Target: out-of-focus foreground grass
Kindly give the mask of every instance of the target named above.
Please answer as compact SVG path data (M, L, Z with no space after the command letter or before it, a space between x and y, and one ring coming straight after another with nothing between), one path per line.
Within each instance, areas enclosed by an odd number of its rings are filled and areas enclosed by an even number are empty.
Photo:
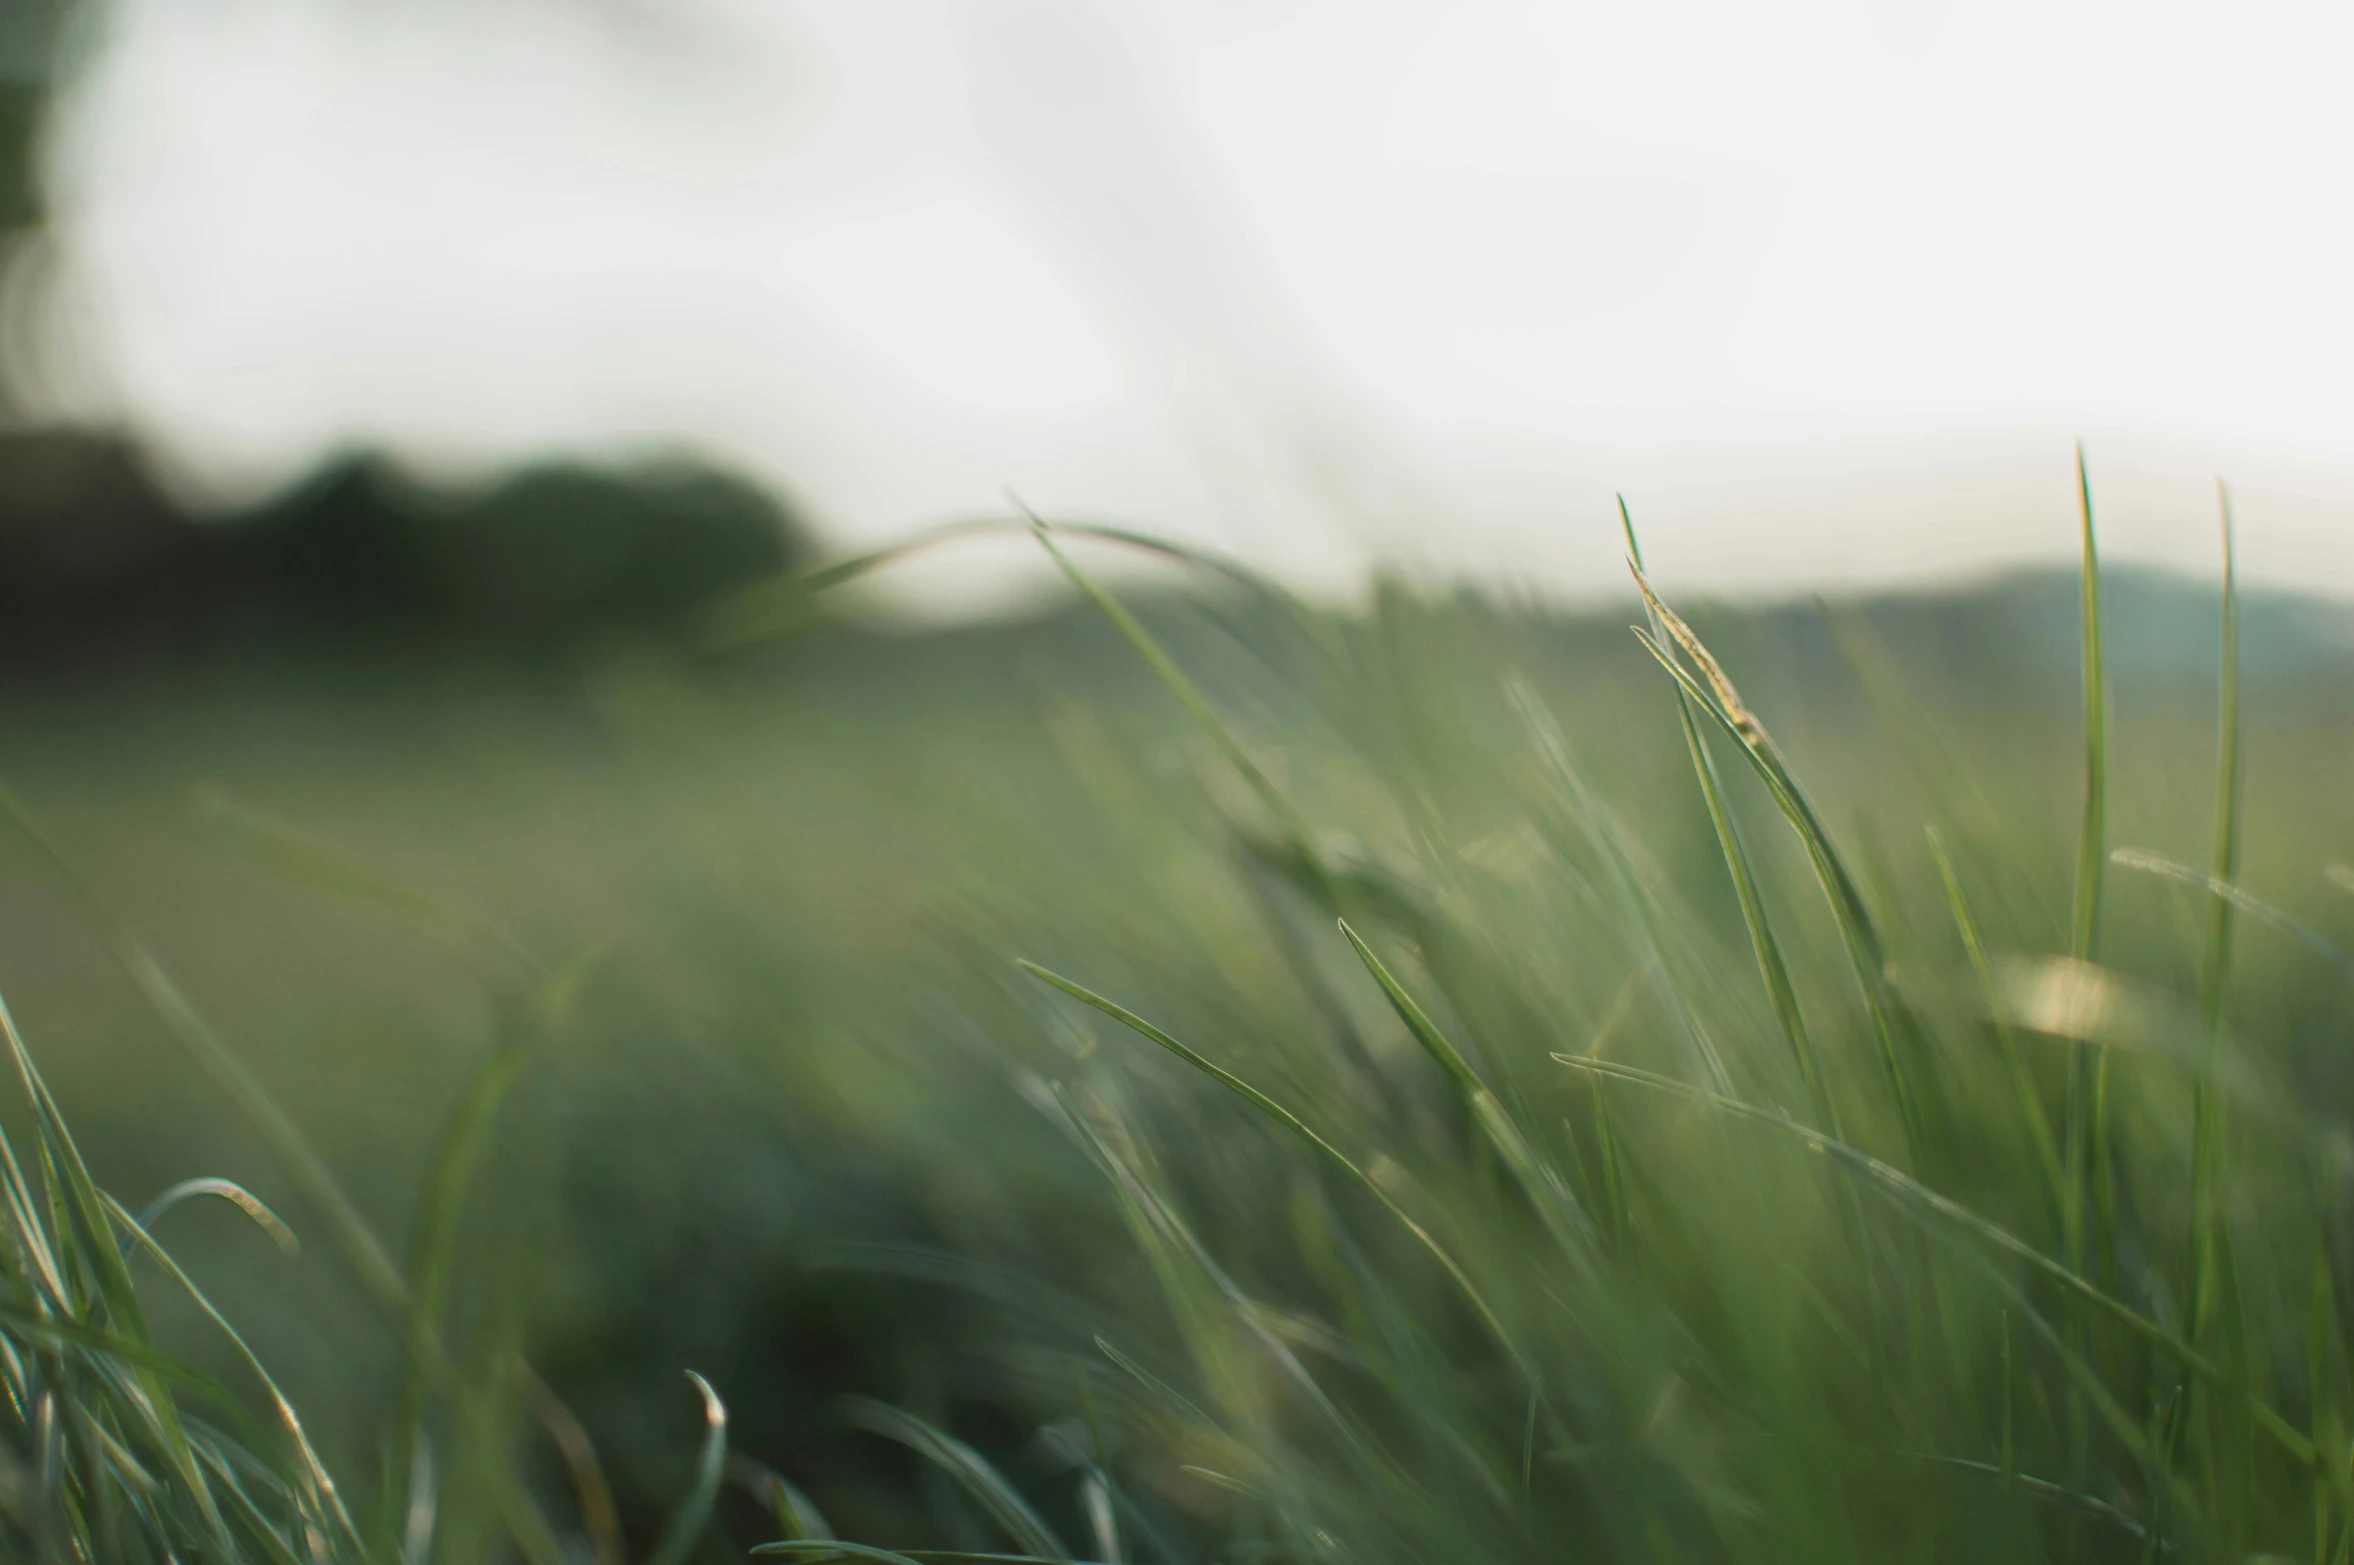
M825 621L727 653L618 641L559 669L466 657L217 664L6 699L1 771L80 889L21 831L0 838L0 979L62 1117L9 1119L25 1172L7 1263L0 1522L9 1549L177 1559L724 1559L773 1541L1108 1561L2346 1558L2350 1533L2346 993L2354 652L2342 614L2282 599L2248 604L2238 671L2245 760L2218 856L2218 595L2120 575L2106 583L2098 819L2089 856L2077 583L2032 576L1950 596L1689 616L1738 698L1685 650L1686 694L1627 631L1645 609L1580 614L1387 589L1363 615L1313 613L1233 587L1140 595L1134 636L1082 599L1022 624L892 636ZM151 1228L284 1388L341 1497L330 1500L227 1341L129 1233L129 1214L193 1175L235 1180L302 1236L288 1255L230 1202L178 1201ZM124 1211L90 1215L59 1125ZM175 1376L183 1362L231 1387L243 1415ZM1200 708L1157 676L1136 637L1166 651Z

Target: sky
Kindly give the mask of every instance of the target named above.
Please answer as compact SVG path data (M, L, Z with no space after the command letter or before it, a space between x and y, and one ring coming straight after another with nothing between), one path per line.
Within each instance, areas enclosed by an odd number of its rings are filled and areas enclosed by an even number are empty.
M1931 578L2069 556L2076 534L2073 441L2085 442L2110 554L2213 569L2216 473L2229 474L2251 577L2354 593L2354 98L2341 85L2354 13L2324 4L1705 0L117 0L69 96L53 155L55 242L0 289L52 305L41 352L61 406L133 421L186 491L224 501L270 489L336 449L376 444L453 475L533 456L693 448L775 483L844 549L1023 501L1048 514L1115 520L1231 550L1318 591L1349 592L1374 562L1571 596L1621 587L1613 491L1626 492L1661 577L1707 591L1761 593ZM1022 551L959 553L905 579L909 602L955 609L1016 592L1037 563Z

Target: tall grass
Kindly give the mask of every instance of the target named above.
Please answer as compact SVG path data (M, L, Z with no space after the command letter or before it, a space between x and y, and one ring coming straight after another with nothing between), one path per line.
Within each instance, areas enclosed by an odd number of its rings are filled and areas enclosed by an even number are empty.
M244 1392L217 1385L147 1324L158 1288L196 1289L158 1236L179 1196L136 1218L97 1186L12 1021L29 1157L0 1142L0 1552L35 1560L687 1562L734 1557L1185 1561L2354 1559L2339 1064L2283 1017L2331 1013L2346 956L2243 885L2240 604L2225 515L2218 727L2207 870L2114 839L2117 760L2089 479L2082 481L2082 784L2073 855L1938 786L1862 798L1811 775L1789 690L1750 677L1736 620L1672 606L1626 531L1661 725L1578 724L1570 681L1466 612L1353 621L1283 603L1264 624L1304 645L1305 709L1267 697L1259 672L1213 677L1081 564L1063 530L1032 531L1152 678L1179 726L1159 748L1095 744L1072 715L1059 742L1100 784L1102 818L1052 817L1073 855L1054 908L978 900L940 914L958 959L876 1097L871 1152L990 1215L924 1249L853 1245L833 1262L956 1294L937 1350L996 1388L997 1423L966 1417L932 1370L813 1411L903 1503L841 1494L876 1531L836 1538L837 1495L766 1460L740 1425L769 1387L672 1379L660 1481L620 1469L550 1375L482 1244L494 1153L582 1015L611 1000L610 954L592 945L549 962L378 864L245 810L229 825L278 875L456 950L488 998L496 1040L449 1111L424 1176L404 1263L265 1083L93 891L73 893L169 1030L246 1118L398 1347L372 1471L340 1485L243 1338ZM710 623L729 646L805 625L867 559L721 607ZM2239 1000L2234 955L2284 929L2262 971L2317 1000L2299 1011ZM2166 897L2199 897L2188 960L2165 941ZM196 1182L275 1236L286 1226L239 1185ZM1939 721L1892 676L1875 685L1905 724ZM803 1071L852 1070L860 1044L821 1041ZM1677 771L1644 771L1638 752L1665 731Z

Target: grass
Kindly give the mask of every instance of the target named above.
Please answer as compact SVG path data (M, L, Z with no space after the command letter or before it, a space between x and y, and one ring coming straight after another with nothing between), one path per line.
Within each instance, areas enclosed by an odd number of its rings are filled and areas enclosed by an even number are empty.
M719 607L706 649L612 648L575 696L441 688L409 729L384 695L348 772L286 762L299 743L184 732L145 763L218 773L255 749L279 759L205 794L200 827L36 773L9 806L22 866L8 922L51 959L0 965L64 1048L4 1028L24 1098L0 1156L0 1554L36 1560L372 1561L801 1559L1186 1561L2354 1559L2354 1371L2345 1352L2346 969L2328 872L2354 837L2335 785L2344 655L2279 602L2242 606L2225 517L2219 679L2167 663L2196 596L2100 575L2088 481L2074 616L2032 582L1966 603L1855 604L1831 615L1698 612L1655 586L1626 523L1640 627L1388 591L1362 616L1318 613L1219 565L1195 598L1114 591L1076 548L1135 543L1030 524L1084 609L1023 629L889 641L828 625L827 594L888 561L863 559ZM168 1191L136 1217L92 1173ZM29 717L56 757L104 745ZM333 727L284 694L297 733ZM2082 705L2047 699L2068 662Z

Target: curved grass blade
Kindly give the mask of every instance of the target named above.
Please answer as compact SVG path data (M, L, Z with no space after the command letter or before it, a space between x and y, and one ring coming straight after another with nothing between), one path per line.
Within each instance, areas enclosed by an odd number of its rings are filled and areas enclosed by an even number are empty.
M970 1446L912 1414L874 1399L858 1397L845 1401L846 1418L855 1427L907 1446L957 1480L1026 1554L1055 1559L1068 1558L1068 1549L1025 1497Z
M0 999L0 1030L34 1116L41 1168L53 1218L50 1240L55 1252L55 1273L67 1283L68 1305L86 1273L90 1289L103 1305L103 1322L142 1345L149 1341L145 1318L122 1250L117 1246L110 1216L111 1199L97 1188L61 1111L41 1075L4 999ZM153 1370L139 1371L140 1391L177 1475L194 1496L207 1531L225 1543L227 1524L199 1470L190 1440L167 1388Z
M2017 1260L2120 1323L2204 1379L2229 1388L2249 1403L2259 1424L2297 1461L2310 1467L2315 1458L2314 1443L2215 1362L2153 1320L1982 1215L1924 1185L1890 1164L1793 1120L1785 1114L1618 1062L1556 1053L1552 1058L1566 1066L1641 1085L1744 1119L1776 1128L1823 1154L1906 1211L1936 1216L1951 1229L1970 1235L1993 1250Z
M1078 1143L1111 1181L1135 1234L1144 1245L1181 1324L1198 1309L1178 1261L1181 1256L1206 1283L1226 1315L1255 1341L1344 1445L1368 1479L1419 1495L1415 1478L1376 1442L1360 1421L1343 1410L1307 1370L1289 1344L1267 1327L1252 1299L1210 1252L1186 1221L1128 1158L1122 1156L1061 1083L1050 1089ZM1202 1340L1187 1326L1194 1348L1208 1363L1220 1357L1216 1344Z
M837 1537L830 1523L806 1494L771 1467L736 1452L727 1459L727 1478L770 1512L780 1526L790 1535L786 1541L830 1541Z
M2056 1140L2008 1019L2003 993L1977 922L1967 900L1940 833L1933 824L1926 828L1927 841L1968 959L1993 1025L2019 1100L2021 1112L2057 1209L2064 1209L2067 1198L2067 1175Z
M388 867L329 838L238 803L217 787L206 787L197 793L197 809L224 827L248 857L284 883L347 906L443 946L482 968L486 977L511 981L534 967L533 959L504 931L460 905L415 886Z
M451 1382L441 1343L441 1324L455 1267L458 1243L474 1171L504 1098L532 1056L532 1038L504 1041L474 1074L440 1136L421 1194L404 1305L408 1350L399 1394L393 1408L393 1463L385 1491L388 1497L406 1494L411 1445L401 1437L424 1417L434 1384Z
M590 1436L575 1414L525 1362L518 1358L513 1365L528 1405L554 1443L570 1477L582 1526L587 1533L593 1565L625 1565L622 1530L611 1487Z
M2098 553L2086 458L2080 442L2076 449L2081 507L2080 615L2084 761L2084 789L2072 902L2070 955L2083 963L2095 960L2101 917L2106 823L2107 692L2102 650ZM2069 1253L2073 1265L2084 1265L2087 1240L2082 1212L2089 1181L2098 1225L2097 1252L2106 1256L2114 1229L2107 1119L2108 1055L2078 1044L2072 1051L2064 1146L2070 1174Z
M2354 957L2313 928L2225 879L2154 852L2136 848L2119 848L2110 855L2111 862L2120 867L2159 876L2207 893L2211 906L2222 905L2233 913L2251 916L2294 938L2349 980L2354 982ZM2218 1003L2208 1026L2220 1026L2220 1007ZM2202 1015L2207 1015L2206 995L2202 991Z
M1514 692L1543 752L1566 783L1591 832L1599 838L1605 812L1571 758L1565 738L1529 690ZM1721 1057L1678 991L1676 995L1677 1010L1713 1086L1729 1093L1732 1084ZM1622 892L1632 904L1632 868L1623 835L1614 822L1609 822L1607 861ZM1614 495L1628 557L1639 571L1642 567L1642 551L1624 493ZM1688 699L1679 693L1679 719L1689 744L1697 741ZM1665 962L1656 939L1646 927L1646 943L1651 962L1665 972ZM1715 779L1713 764L1703 782L1704 791Z
M352 1270L376 1304L426 1345L437 1377L454 1380L455 1372L431 1330L418 1334L407 1283L373 1229L304 1136L242 1060L229 1048L112 908L79 873L10 790L0 786L0 813L36 851L42 862L169 1033L202 1068L262 1141L280 1167L322 1214ZM554 1557L545 1524L511 1473L491 1475L501 1511L527 1555L536 1560Z
M2084 791L2072 905L2071 954L2080 960L2094 961L2101 914L2105 850L2107 748L2107 694L2100 612L2099 564L2089 475L2082 443L2075 448L2081 507L2080 621L2083 697Z
M1573 754L1566 735L1541 697L1518 675L1506 679L1506 693L1528 729L1542 759L1561 784L1579 824L1606 867L1644 969L1660 974L1674 1017L1704 1075L1722 1090L1732 1085L1719 1051L1698 1019L1680 985L1672 979L1659 936L1660 898L1655 886L1656 872L1641 865L1622 825L1597 796Z
M1918 1165L1929 1148L1917 1090L1898 1040L1885 946L1851 873L1768 732L1745 705L1725 671L1689 626L1656 595L1638 564L1630 560L1636 583L1655 621L1668 633L1665 641L1638 628L1636 636L1685 693L1735 741L1801 841L1839 927L1874 1034L1889 1089L1905 1131L1909 1158ZM1697 678L1667 649L1672 641L1701 672Z
M1818 1116L1837 1134L1840 1125L1820 1070L1790 974L1768 916L1747 849L1728 805L1713 758L1694 720L1690 698L1679 687L1677 694L1679 723L1717 840L1733 884L1756 963L1778 1024Z
M2001 1465L1962 1457L1910 1452L1899 1454L1903 1459L1985 1476L2016 1487L2042 1501L2078 1511L2101 1520L2138 1540L2146 1535L2146 1527L2127 1512L2105 1500L2073 1490L2034 1475L2007 1470Z
M300 1253L300 1238L269 1207L241 1186L227 1179L199 1177L178 1182L162 1193L137 1216L140 1227L151 1232L160 1218L184 1201L198 1197L211 1197L225 1201L242 1212L267 1234L284 1254L292 1255Z
M729 650L776 638L807 625L811 598L874 572L948 544L970 538L1031 534L1037 524L1027 513L1022 518L986 517L951 521L881 547L808 572L780 576L727 591L704 608L699 618L701 643L709 650ZM1058 520L1054 529L1068 534L1118 544L1210 572L1271 599L1288 603L1297 601L1273 580L1222 554L1113 525Z
M724 1405L707 1381L690 1369L685 1375L702 1396L706 1429L691 1488L669 1520L647 1565L685 1565L711 1522L724 1470L726 1453L727 1413Z
M1095 1347L1154 1399L1174 1409L1179 1416L1223 1440L1227 1438L1221 1426L1192 1400L1099 1335L1094 1340Z
M1078 1565L1068 1557L952 1550L913 1550L897 1551L836 1540L781 1540L756 1546L750 1552L755 1555L799 1554L813 1559L852 1558L880 1561L888 1565Z
M1150 1022L1105 997L1025 959L1018 964L1022 970L1090 1006L1156 1044L1223 1085L1300 1138L1374 1198L1439 1263L1497 1342L1525 1373L1531 1373L1530 1364L1479 1289L1451 1254L1389 1194L1354 1162L1293 1113L1239 1077L1217 1065Z
M925 1556L836 1540L787 1539L756 1545L749 1552L754 1556L794 1556L816 1560L857 1559L876 1561L884 1565L917 1565ZM1021 1559L1023 1556L1002 1556L1008 1559Z
M342 1501L336 1484L311 1445L298 1414L244 1338L169 1254L120 1204L105 1198L112 1220L165 1270L222 1334L261 1385L296 1451L300 1471L322 1523L332 1525L356 1551L365 1547Z
M1448 1077L1486 1136L1527 1193L1543 1221L1565 1253L1581 1263L1589 1258L1596 1236L1591 1220L1559 1174L1545 1162L1469 1062L1344 919L1338 926L1409 1031Z
M2200 974L2200 1003L2211 1067L2221 1065L2224 996L2231 953L2234 911L2247 910L2286 930L2325 954L2341 972L2354 974L2354 963L2322 937L2249 897L2236 887L2239 841L2238 801L2242 747L2239 664L2240 623L2234 531L2228 488L2218 478L2217 493L2222 554L2215 817L2207 887L2208 911ZM2223 1107L2211 1081L2201 1079L2194 1095L2191 1210L2192 1232L2190 1274L2187 1284L2187 1334L2194 1344L2205 1341L2220 1289L2216 1273L2222 1220L2217 1195L2223 1165ZM2184 1419L2194 1417L2195 1399L2186 1397ZM2168 865L2162 874L2188 867Z
M2243 738L2240 704L2240 612L2234 531L2229 491L2219 478L2217 488L2222 556L2215 817L2210 864L2211 896L2201 970L2201 1008L2211 1031L2219 1031L2230 956L2234 901L2219 888L2232 886L2237 879L2240 841L2239 807Z
M1037 540L1072 583L1099 608L1241 776L1269 814L1293 840L1293 846L1320 870L1323 861L1307 821L1252 757L1201 692L1152 635L1119 600L1084 574L1057 544L1048 525L1033 515L1030 522Z
M362 1283L380 1306L399 1319L407 1315L407 1289L397 1266L337 1179L246 1064L222 1040L110 906L81 876L12 792L0 786L0 812L35 849L54 878L166 1028L229 1099L303 1193L329 1220L329 1228Z

